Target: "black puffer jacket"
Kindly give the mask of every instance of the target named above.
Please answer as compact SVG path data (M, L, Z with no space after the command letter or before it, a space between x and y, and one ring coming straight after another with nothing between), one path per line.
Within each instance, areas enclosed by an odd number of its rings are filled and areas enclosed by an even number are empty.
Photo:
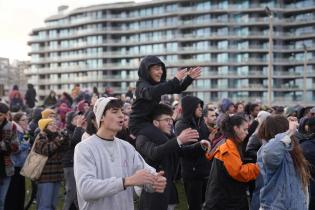
M166 74L167 76L165 65L158 57L154 56L146 56L141 62L138 72L139 79L136 85L136 99L132 106L132 112L130 118L129 126L132 134L137 135L140 129L146 124L151 121L151 116L152 112L161 100L161 96L165 94L170 94L179 93L185 90L192 83L193 79L188 76L181 82L176 78L166 81ZM150 67L154 65L161 65L163 69L162 77L160 82L156 82L152 80L149 74Z
M181 148L181 155L182 177L188 179L200 178L204 178L208 177L210 169L210 162L206 159L205 154L200 145L201 144L195 144L194 148L190 145L183 145ZM177 136L184 130L188 128L196 129L199 134L199 141L203 139L208 139L209 135L209 131L204 122L202 117L197 119L195 118L194 113L199 103L203 107L203 101L196 97L192 96L185 96L182 100L182 107L183 113L182 118L177 121L175 125L175 132Z

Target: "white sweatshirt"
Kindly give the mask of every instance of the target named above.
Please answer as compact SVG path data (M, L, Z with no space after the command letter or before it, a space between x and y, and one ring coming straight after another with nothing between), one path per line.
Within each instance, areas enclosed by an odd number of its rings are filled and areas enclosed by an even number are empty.
M128 142L115 138L114 141L107 141L100 138L95 135L92 135L85 141L80 142L75 148L74 157L74 173L76 182L79 206L80 210L134 210L133 195L133 187L128 187L125 191L123 188L122 178L133 175L138 170L146 168L155 173L155 170L147 164L145 162L138 152Z

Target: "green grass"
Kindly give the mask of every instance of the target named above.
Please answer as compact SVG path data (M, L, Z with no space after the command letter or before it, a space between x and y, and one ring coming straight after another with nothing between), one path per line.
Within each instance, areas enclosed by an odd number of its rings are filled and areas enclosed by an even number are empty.
M187 210L187 203L183 185L181 181L177 181L176 185L178 192L179 200L180 202L179 205L174 209L179 210ZM62 210L64 197L64 189L63 184L59 193L59 202L57 210ZM31 192L31 182L28 178L26 181L26 200L27 202L30 198ZM36 205L34 202L29 210L36 210ZM137 204L134 205L137 206Z
M64 197L64 185L62 184L59 194L59 201L58 206L56 210L62 210ZM26 197L25 201L28 202L30 198L31 194L31 181L28 179L26 179ZM33 202L33 203L29 209L30 210L36 210L36 203Z
M183 183L181 181L177 181L176 184L177 189L179 198L179 203L177 207L176 206L176 210L188 210L187 202L185 193Z

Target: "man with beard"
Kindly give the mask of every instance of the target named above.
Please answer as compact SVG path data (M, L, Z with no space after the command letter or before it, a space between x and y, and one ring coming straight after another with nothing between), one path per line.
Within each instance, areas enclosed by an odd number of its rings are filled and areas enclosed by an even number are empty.
M189 207L189 210L200 210L204 201L204 197L207 185L208 178L210 169L210 162L206 159L204 151L202 147L196 147L192 149L190 145L182 145L181 170L186 194ZM182 131L188 128L194 129L198 131L199 135L198 141L204 140L208 140L209 136L209 131L207 127L204 122L202 115L203 101L198 98L194 96L184 96L181 101L182 109L182 118L177 121L175 125L175 132L178 137Z

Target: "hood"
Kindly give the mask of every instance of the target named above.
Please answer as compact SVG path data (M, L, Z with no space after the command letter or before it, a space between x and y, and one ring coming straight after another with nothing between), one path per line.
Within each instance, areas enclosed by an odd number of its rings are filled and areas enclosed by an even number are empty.
M199 103L203 108L204 102L197 97L193 96L186 96L182 98L181 103L183 115L184 120L185 119L190 119L195 116L194 115L196 109Z
M140 66L138 72L139 80L148 81L150 84L155 85L153 84L158 84L157 82L153 81L149 75L149 68L154 65L158 65L157 64L162 66L163 72L161 79L161 83L162 82L166 80L166 69L165 65L158 57L154 56L147 56L143 58L140 64Z
M30 89L34 89L33 84L27 84L27 88Z
M38 119L39 121L42 117L41 112L42 114L43 109L41 108L35 108L32 114L32 117L33 121L38 122Z

